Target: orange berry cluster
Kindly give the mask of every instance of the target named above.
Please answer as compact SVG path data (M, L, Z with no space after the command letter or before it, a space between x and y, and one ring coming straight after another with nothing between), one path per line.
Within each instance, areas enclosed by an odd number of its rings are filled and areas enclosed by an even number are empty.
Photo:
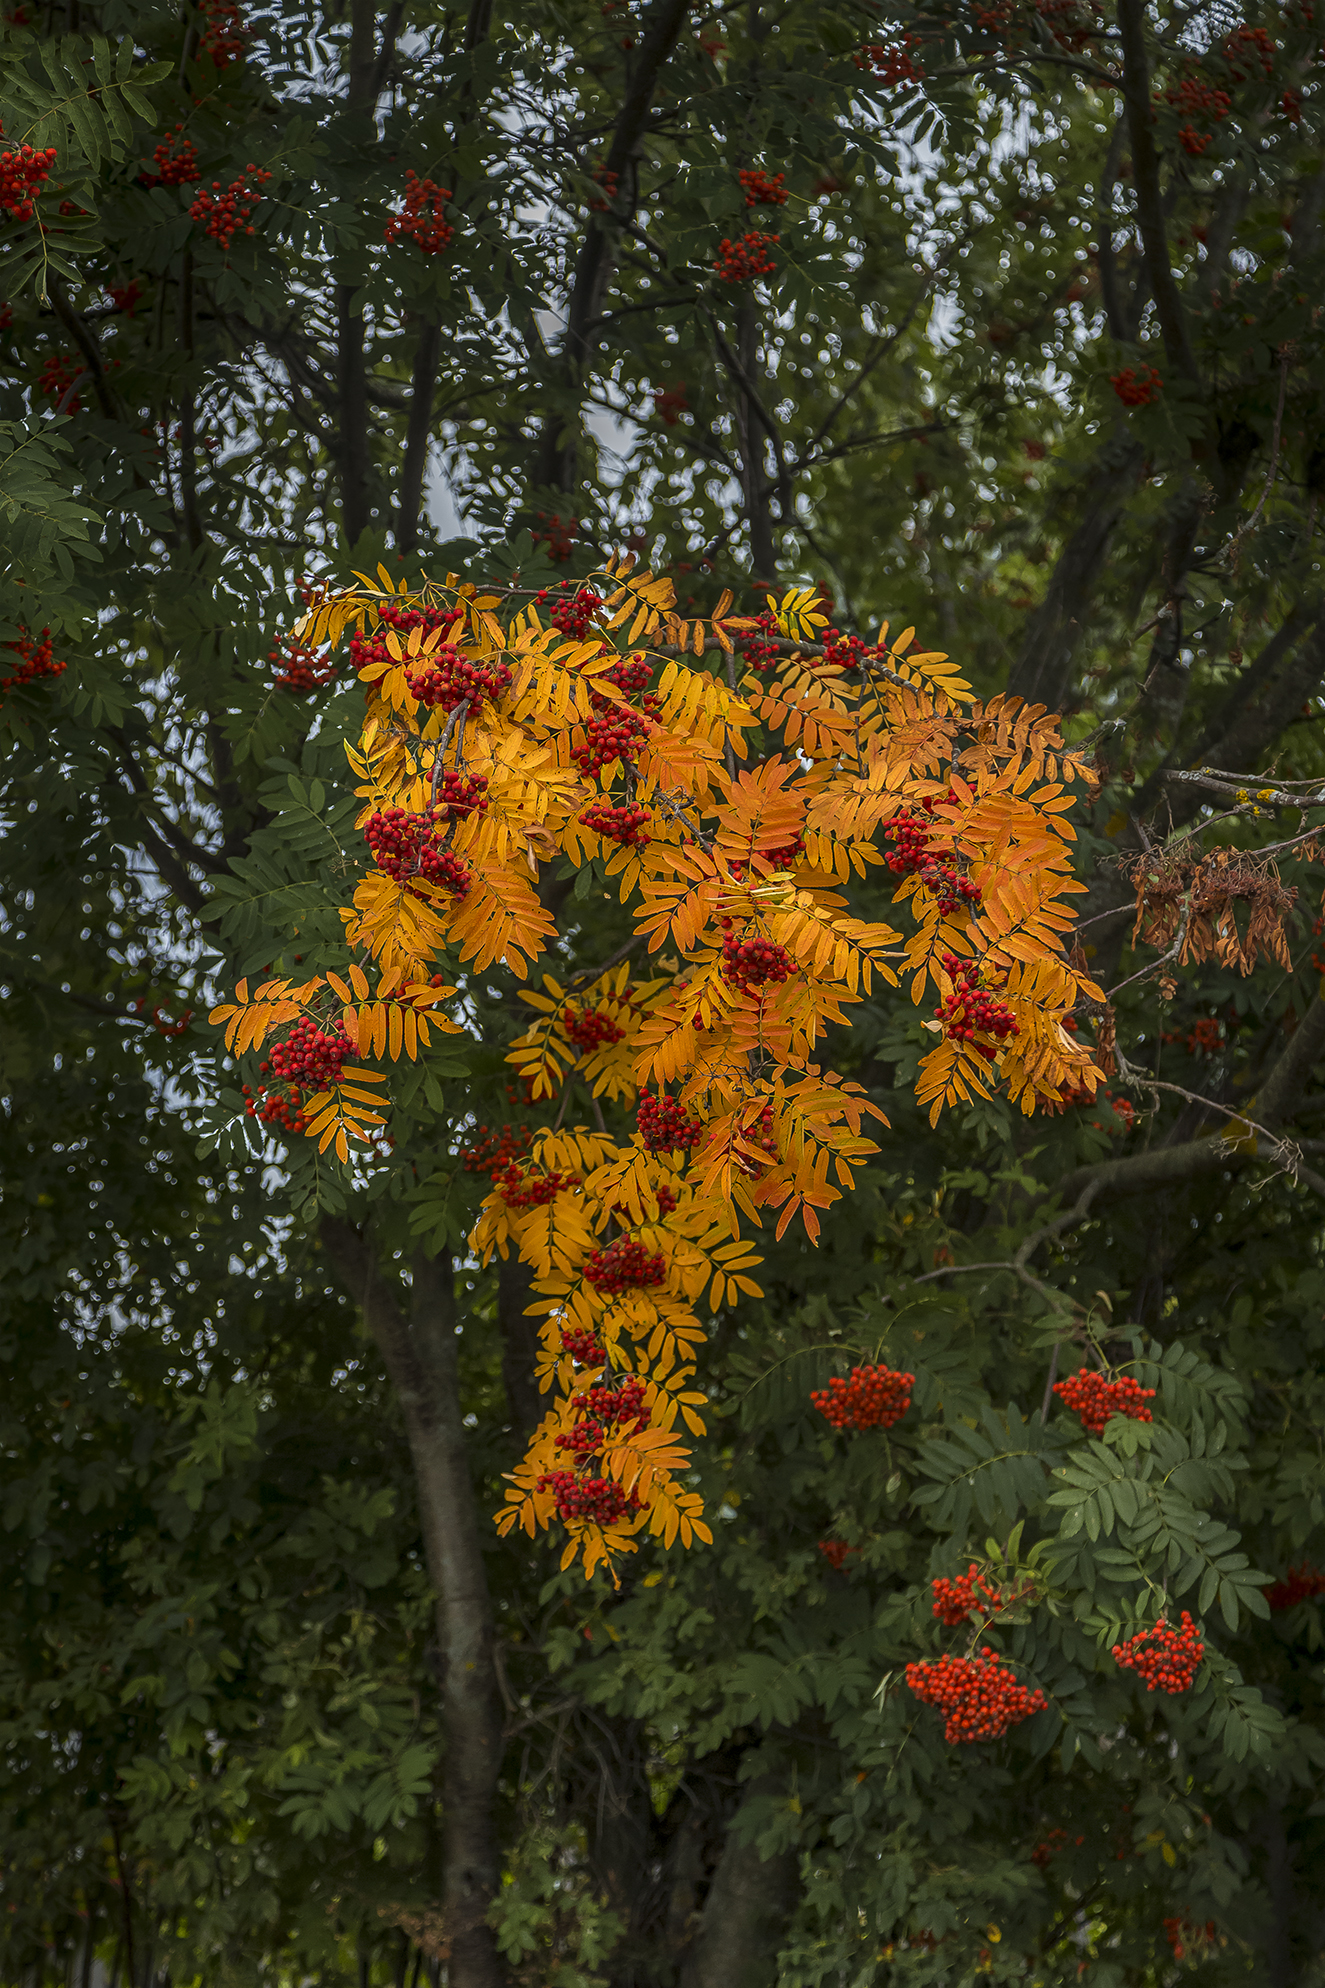
M1205 1651L1190 1614L1183 1610L1180 1629L1176 1629L1163 1620L1113 1648L1111 1653L1120 1667L1134 1670L1144 1680L1148 1693L1161 1690L1170 1695L1177 1695L1189 1689L1202 1663Z
M585 724L583 742L572 749L571 758L586 777L596 776L604 766L617 760L634 767L649 736L649 725L643 717L629 706L612 704L602 714L591 717Z
M145 187L182 185L197 181L200 177L196 148L192 141L181 136L184 126L180 121L155 148L152 156L156 172L139 174L138 183Z
M1164 383L1157 371L1148 365L1143 365L1137 368L1127 367L1109 378L1117 397L1127 406L1136 407L1150 404L1157 400Z
M495 701L510 685L513 673L507 664L495 663L485 667L473 662L454 646L446 645L436 650L421 667L407 674L407 684L411 695L427 707L451 710L464 701L477 708L486 700Z
M891 1370L884 1366L855 1366L847 1379L831 1378L827 1390L814 1390L810 1399L835 1429L862 1431L893 1426L909 1410L915 1378L912 1374Z
M646 1149L654 1153L689 1150L701 1136L702 1127L699 1121L690 1118L681 1104L669 1096L657 1097L646 1091L641 1094L637 1109L637 1124Z
M781 173L770 175L758 168L747 170L741 170L738 175L747 208L759 205L774 207L785 205L789 197L785 187L785 175Z
M861 1548L836 1539L817 1542L817 1550L836 1571L841 1571L847 1559L860 1553Z
M780 984L790 979L797 970L794 958L782 944L760 937L739 941L729 931L723 938L722 974L727 980L743 994L769 983Z
M539 1492L552 1492L558 1516L564 1521L573 1519L586 1520L602 1526L611 1526L640 1509L640 1501L634 1493L627 1495L618 1484L603 1478L578 1476L573 1470L563 1469L542 1473L536 1487Z
M306 694L334 679L337 670L330 651L319 652L292 634L282 633L269 654L269 660L281 666L273 681L274 687Z
M643 847L649 839L645 829L651 818L651 810L642 804L612 805L604 801L594 801L578 818L581 824L590 828L600 836L627 847Z
M1019 1685L1013 1672L1002 1667L995 1652L987 1647L969 1657L946 1654L936 1661L919 1661L906 1666L906 1682L916 1697L940 1710L945 1716L945 1738L949 1745L1001 1738L1010 1728L1046 1708L1044 1692Z
M528 1126L504 1125L496 1131L481 1123L475 1128L477 1137L471 1146L462 1150L460 1156L465 1172L488 1173L494 1180L499 1173L512 1170L527 1153L532 1142L532 1132Z
M42 678L57 677L67 671L67 662L53 660L53 646L49 628L42 628L40 639L24 636L0 645L20 657L20 666L16 671L0 679L0 695Z
M577 1011L568 1005L562 1012L562 1023L568 1037L582 1054L591 1054L599 1048L612 1045L624 1038L625 1032L607 1011L595 1009Z
M995 1045L976 1040L977 1035L990 1035L1000 1042L1020 1032L1009 1007L992 992L980 987L978 963L944 952L940 963L954 985L934 1011L948 1038L970 1043L979 1054L992 1061L997 1052Z
M666 1277L666 1259L662 1253L651 1254L639 1240L621 1237L604 1249L595 1250L585 1267L584 1278L605 1296L618 1295L626 1290L651 1288L662 1284Z
M911 55L909 46L918 44L919 38L907 35L899 44L866 43L858 50L854 58L857 67L870 72L888 89L920 82L925 74L922 66Z
M263 1075L270 1073L282 1081L301 1088L324 1089L339 1083L343 1064L354 1052L353 1045L339 1024L334 1031L323 1031L311 1017L298 1018L285 1040L272 1044L269 1057L259 1065Z
M953 1578L937 1577L932 1580L933 1605L932 1612L945 1626L957 1627L972 1614L984 1614L1002 1607L1002 1600L997 1588L990 1585L980 1573L976 1563L970 1563L967 1575Z
M591 587L562 582L551 589L543 588L534 597L536 606L548 608L551 625L574 640L585 641L602 608L602 597Z
M411 170L407 170L403 210L389 219L383 237L390 244L405 239L410 239L423 254L434 255L450 244L454 231L444 218L444 206L451 197L451 190L440 186L429 177L421 179Z
M771 249L778 238L758 231L750 231L735 241L725 238L721 242L712 268L719 281L731 285L746 283L759 276L775 273L777 265Z
M1272 1611L1283 1611L1295 1606L1300 1602L1325 1593L1325 1572L1305 1561L1296 1567L1290 1567L1284 1580L1273 1584L1265 1591L1268 1604Z
M13 220L24 221L32 219L35 209L33 195L40 190L50 173L58 155L55 147L38 150L24 144L18 148L0 153L0 206Z
M487 776L479 774L467 775L452 769L445 769L442 774L437 790L435 811L449 822L465 818L474 811L485 812L489 806Z
M461 858L440 843L437 819L442 811L433 808L417 815L395 806L375 812L364 825L364 834L378 868L399 883L418 877L445 888L458 897L464 897L469 890L470 872Z
M562 1352L568 1355L578 1364L592 1367L601 1365L605 1359L605 1349L592 1331L563 1327L561 1338Z
M199 42L199 60L209 56L216 69L222 69L243 56L245 46L240 8L235 0L198 0L199 11L203 18L204 25Z
M1054 1385L1054 1391L1069 1409L1078 1415L1087 1433L1099 1436L1112 1416L1121 1415L1138 1422L1152 1422L1152 1412L1144 1404L1155 1397L1156 1389L1142 1389L1135 1380L1128 1377L1111 1379L1100 1373L1084 1370Z
M511 1210L521 1211L551 1203L559 1192L581 1185L579 1177L557 1173L528 1173L513 1165L492 1175L492 1185Z
M264 196L261 189L271 180L271 173L251 163L223 190L219 181L214 181L211 190L204 189L196 196L189 209L190 219L205 224L205 234L217 242L222 249L228 250L235 234L239 232L252 236L255 232L251 217Z
M304 1135L308 1121L302 1109L302 1093L296 1088L288 1092L261 1087L256 1098L248 1086L243 1085L246 1115L257 1118L261 1123L277 1127L292 1138Z

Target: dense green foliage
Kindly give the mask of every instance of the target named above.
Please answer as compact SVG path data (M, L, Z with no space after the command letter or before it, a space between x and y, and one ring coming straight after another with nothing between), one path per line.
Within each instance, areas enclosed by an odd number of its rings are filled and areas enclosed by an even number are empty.
M223 15L118 6L10 9L0 79L5 142L58 148L34 221L3 221L1 641L51 632L67 671L4 691L3 1552L0 1977L85 1982L94 1955L120 1982L437 1981L623 1988L789 1988L985 1979L1135 1988L1177 1980L1323 1981L1320 1603L1265 1609L1262 1588L1324 1555L1325 1274L1320 1245L1318 875L1305 848L1282 856L1293 966L1167 965L1130 934L1119 854L1267 846L1297 833L1298 813L1236 800L1238 775L1325 781L1319 550L1322 221L1317 23L1302 5L1254 14L1268 56L1212 7L751 8L350 6L251 10L235 60L208 52ZM914 622L977 682L1066 708L1105 778L1077 815L1091 969L1119 995L1117 1101L1024 1122L986 1104L931 1129L909 1099L924 1026L892 996L866 1004L832 1054L889 1112L878 1161L813 1250L768 1244L764 1300L716 1320L703 1374L717 1413L699 1459L714 1548L640 1555L619 1589L556 1576L554 1557L487 1524L536 1405L518 1275L475 1272L462 1245L483 1184L459 1160L475 1126L513 1115L501 1054L519 1023L508 977L473 986L478 1040L429 1064L370 1191L245 1134L236 1081L199 1015L234 975L325 941L354 837L341 741L359 701L349 677L308 697L275 686L270 652L303 571L473 569L547 585L632 537L707 606L722 582L818 577L849 627ZM372 1327L368 1268L347 1277L329 1216L406 1295L436 1248L460 1331L455 1413L474 1489L449 1517L482 1544L504 1750L485 1799L500 1870L490 1940L451 1948L446 1620L428 1605L426 1488ZM990 1537L1047 1585L991 1634L1051 1699L1004 1741L955 1748L902 1682L905 1664L968 1640L935 1622L929 1581L984 1558ZM1203 1621L1209 1660L1191 1695L1149 1697L1107 1654L1121 1624L1153 1616L1158 1583ZM808 1400L829 1375L878 1356L917 1375L916 1409L889 1433L834 1437ZM1096 1443L1046 1391L1094 1336L1156 1396L1154 1426L1115 1421ZM607 959L621 932L590 879L544 878L570 969ZM383 236L409 168L448 188L453 241L435 256ZM188 206L254 165L272 173L248 234L222 247ZM727 285L714 258L749 228L779 231L773 276ZM164 186L152 150L181 122L203 179ZM747 209L738 172L785 173L787 206ZM1151 368L1163 385L1129 408L1109 383ZM1167 777L1204 764L1233 775L1228 794Z

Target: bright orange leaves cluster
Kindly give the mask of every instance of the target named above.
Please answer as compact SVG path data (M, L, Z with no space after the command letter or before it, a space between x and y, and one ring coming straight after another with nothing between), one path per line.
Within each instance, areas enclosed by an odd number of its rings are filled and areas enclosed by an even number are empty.
M1027 1112L1099 1081L1089 1053L1061 1024L1085 989L1062 951L1071 922L1070 785L1085 771L1064 747L1053 717L1003 698L982 707L943 656L914 652L912 630L836 661L824 655L813 589L772 602L783 655L767 674L740 674L727 595L709 620L679 619L671 585L620 558L597 577L603 604L581 640L546 625L530 599L448 582L388 602L390 579L314 602L295 633L312 646L364 627L378 634L361 737L347 748L374 848L343 911L348 975L294 989L277 982L217 1013L237 1051L256 1047L292 1006L341 1023L358 1056L415 1055L467 974L502 963L520 978L557 944L558 926L538 894L544 865L600 859L634 938L605 970L543 982L509 1059L550 1121L487 1197L472 1242L485 1261L514 1249L532 1269L542 1340L538 1379L552 1403L508 1489L498 1528L566 1526L564 1563L609 1564L647 1530L669 1543L708 1537L680 1433L703 1431L696 1365L705 1314L756 1292L748 1233L772 1215L779 1235L799 1219L810 1236L875 1148L867 1129L880 1110L819 1060L824 1033L881 984L903 985L937 1038L920 1065L919 1094L931 1113L1000 1087ZM309 1132L346 1157L351 1138L371 1136L374 1072L346 1065L343 1083L302 1104ZM634 1129L561 1128L571 1077ZM889 893L900 924L855 916L846 889Z

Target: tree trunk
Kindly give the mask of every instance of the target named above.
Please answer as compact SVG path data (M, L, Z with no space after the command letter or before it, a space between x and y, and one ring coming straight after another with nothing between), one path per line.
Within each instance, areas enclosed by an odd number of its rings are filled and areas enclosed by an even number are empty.
M449 1951L448 1988L501 1988L504 1974L487 1916L498 1882L493 1815L502 1748L493 1648L493 1617L481 1550L479 1520L468 1467L458 1385L457 1332L450 1257L433 1261L415 1254L410 1316L379 1266L371 1240L346 1222L325 1218L320 1234L345 1289L360 1303L401 1406L414 1472L426 1563L435 1594L442 1732L445 1740L442 1908Z
M797 1857L792 1850L763 1859L755 1845L738 1838L734 1821L728 1828L724 1847L703 1907L700 1924L681 1971L680 1988L775 1988L780 1935L794 1903Z

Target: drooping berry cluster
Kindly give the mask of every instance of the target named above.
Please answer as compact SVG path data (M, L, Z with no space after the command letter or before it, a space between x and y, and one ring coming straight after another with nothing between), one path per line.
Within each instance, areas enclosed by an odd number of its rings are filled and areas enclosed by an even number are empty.
M891 1370L880 1364L853 1367L848 1379L832 1378L826 1390L813 1390L810 1400L836 1430L863 1430L892 1427L908 1411L915 1382L914 1374Z
M619 191L619 174L616 170L600 164L593 172L592 177L601 192L589 198L588 205L591 211L606 212Z
M293 634L282 633L269 653L269 661L280 666L272 681L275 688L307 693L335 679L336 667L330 651L318 651Z
M689 1151L702 1134L702 1127L699 1121L692 1119L678 1101L667 1095L657 1097L646 1091L641 1094L637 1109L637 1124L645 1146L650 1152L659 1153L680 1150Z
M534 598L537 606L548 610L551 625L574 640L585 641L602 611L602 597L591 587L563 581L552 588L541 588Z
M389 630L403 641L416 627L428 634L444 626L449 628L457 618L454 613L426 605L414 608L387 602L378 609L379 626L370 634L354 633L349 640L350 656L356 670L361 671L370 665L387 665L394 660L387 649L383 630Z
M57 677L66 672L67 662L53 659L53 646L49 628L43 628L40 637L23 636L0 645L4 649L18 656L20 660L18 669L0 679L0 695L40 679Z
M731 285L743 284L763 275L770 275L776 271L777 265L772 250L778 238L759 231L749 231L735 241L723 237L713 267L718 281Z
M615 1386L599 1383L573 1396L571 1407L577 1420L571 1431L556 1438L556 1447L569 1450L580 1457L591 1454L601 1448L606 1433L610 1428L649 1427L650 1417L645 1400L645 1386L640 1380L627 1377Z
M1001 1738L1010 1728L1046 1708L1046 1700L1042 1691L1019 1685L1013 1672L1001 1665L995 1652L987 1647L972 1656L944 1655L937 1660L915 1662L906 1666L906 1683L917 1698L936 1707L945 1716L945 1738L950 1745Z
M340 1025L330 1031L322 1029L311 1017L298 1018L285 1040L272 1044L268 1057L260 1065L261 1071L300 1089L322 1090L339 1083L344 1062L354 1054L353 1046Z
M1148 405L1156 401L1164 383L1157 371L1147 364L1136 368L1128 367L1110 377L1110 382L1117 396L1127 407L1138 407Z
M426 255L436 255L451 242L454 230L444 219L444 207L451 197L451 190L440 186L429 177L421 179L411 169L407 169L402 211L389 219L383 237L390 244L411 239L417 248Z
M1112 1655L1121 1668L1132 1669L1143 1679L1149 1692L1161 1690L1170 1695L1177 1695L1189 1689L1204 1658L1204 1647L1189 1613L1183 1610L1180 1629L1162 1621L1132 1638L1112 1648Z
M803 836L798 834L793 842L773 848L764 849L758 852L763 861L779 869L789 868L804 856L806 847Z
M1304 1560L1300 1565L1288 1569L1285 1579L1275 1583L1266 1589L1266 1599L1271 1610L1278 1612L1287 1610L1304 1601L1325 1593L1325 1572Z
M578 1010L568 1006L562 1012L562 1023L568 1037L582 1054L591 1054L603 1047L610 1047L624 1038L625 1032L608 1011L596 1009Z
M601 1365L605 1359L605 1349L592 1331L562 1327L561 1350L579 1365L593 1367Z
M441 886L457 897L464 897L469 890L470 871L461 858L440 843L438 821L441 810L433 809L414 815L399 807L391 807L375 812L364 825L364 834L379 869L396 881L406 883L417 877Z
M510 1209L520 1211L550 1204L558 1194L581 1184L579 1177L555 1172L542 1173L530 1171L512 1165L492 1174L492 1185Z
M1042 1871L1046 1871L1055 1855L1066 1846L1068 1839L1067 1831L1058 1826L1048 1830L1045 1838L1038 1842L1030 1853L1030 1861Z
M918 44L919 38L908 35L899 44L866 43L858 50L854 58L857 67L870 72L887 89L920 82L926 73L910 52L910 46Z
M579 528L579 518L563 519L559 513L549 514L541 511L535 514L534 522L530 526L530 537L535 544L545 543L550 561L561 564L570 557Z
M199 40L199 59L210 58L217 69L223 69L243 55L245 46L241 10L235 0L198 0L198 7L204 23Z
M945 917L960 909L977 908L981 902L981 888L970 878L959 871L954 861L931 846L928 839L932 829L933 804L926 802L919 814L908 808L898 811L885 831L885 839L896 846L887 859L889 870L900 876L917 875L923 886L936 896L940 913Z
M485 1125L476 1125L474 1143L461 1150L460 1156L464 1170L470 1173L486 1173L494 1179L499 1174L518 1169L518 1164L527 1154L532 1142L532 1132L528 1126L506 1124L495 1130Z
M1259 72L1262 79L1273 77L1275 65L1275 44L1266 29L1241 23L1224 37L1220 52L1234 82L1253 80Z
M781 637L774 614L769 610L753 618L753 627L731 630L731 637L735 649L747 666L760 673L766 673L776 664L781 654Z
M764 206L776 207L785 205L789 197L785 187L785 173L771 175L760 169L740 170L738 176L747 207Z
M602 800L591 803L578 817L580 823L605 838L627 847L642 847L648 842L647 825L651 819L651 810L642 804L614 805Z
M115 312L131 319L135 316L137 306L143 295L142 288L135 278L122 285L107 284L106 291Z
M594 1251L585 1267L584 1278L605 1296L614 1296L628 1290L653 1288L662 1284L666 1277L666 1259L662 1253L651 1254L640 1241L620 1236L608 1246Z
M182 185L195 182L200 179L196 148L192 141L181 136L184 126L180 121L154 149L153 158L154 172L139 174L138 183L145 187Z
M610 711L621 708L615 701L602 695L594 686L603 682L610 682L627 697L632 697L645 690L652 681L653 666L644 655L634 654L620 659L611 666L590 680L590 692L592 707L597 711ZM643 702L646 712L654 700L644 698Z
M1155 1398L1156 1389L1142 1389L1131 1377L1109 1378L1101 1373L1085 1369L1054 1385L1054 1391L1079 1418L1088 1434L1099 1436L1112 1416L1121 1415L1138 1422L1152 1422L1153 1415L1145 1403Z
M932 1580L933 1605L932 1612L946 1627L957 1627L972 1614L986 1614L1001 1608L1003 1604L998 1588L990 1584L981 1573L976 1563L971 1563L966 1575L952 1578L937 1577Z
M245 1113L263 1124L275 1127L293 1138L305 1135L308 1121L302 1109L302 1094L298 1089L284 1090L261 1087L256 1095L244 1084Z
M1175 1960L1183 1960L1193 1948L1197 1953L1203 1952L1216 1938L1217 1929L1214 1921L1208 1919L1202 1927L1186 1916L1173 1915L1164 1918L1162 1924Z
M862 1549L858 1546L852 1546L838 1539L830 1539L817 1542L817 1550L836 1571L841 1571L849 1558L859 1555Z
M604 1478L581 1476L572 1470L561 1469L543 1473L536 1486L538 1492L552 1492L558 1517L564 1520L586 1520L605 1527L614 1525L640 1509L640 1502L634 1493L627 1495L618 1484Z
M228 250L235 234L239 232L252 236L255 232L251 217L264 197L262 189L271 179L271 173L251 163L223 190L220 182L213 182L211 190L201 190L189 208L190 219L205 224L205 233L224 250Z
M722 974L726 980L744 994L770 983L781 984L790 979L797 970L794 958L783 945L763 937L738 941L730 931L723 938Z
M512 671L508 665L498 662L483 666L472 661L452 646L444 645L428 657L420 668L407 672L406 680L411 695L425 706L450 711L464 701L475 707L499 697L512 681Z
M586 777L596 776L604 766L618 760L633 767L649 737L649 723L630 706L612 703L600 714L594 715L584 724L584 741L572 749L571 758Z
M62 354L52 354L45 359L38 380L38 391L63 403L66 413L75 414L81 410L82 402L80 393L69 394L69 390L86 372L85 366Z
M16 221L31 220L35 210L34 197L49 176L58 155L55 147L38 150L24 144L18 148L0 153L0 208Z
M454 769L445 769L442 774L436 793L435 812L449 822L463 819L475 811L484 812L489 808L487 776L479 774L464 774Z
M972 1044L978 1053L992 1061L997 1052L996 1044L1020 1032L1010 1009L994 992L981 986L979 964L945 952L942 956L942 966L952 983L952 991L943 998L934 1012L948 1038ZM978 1041L980 1035L994 1037L994 1043Z

